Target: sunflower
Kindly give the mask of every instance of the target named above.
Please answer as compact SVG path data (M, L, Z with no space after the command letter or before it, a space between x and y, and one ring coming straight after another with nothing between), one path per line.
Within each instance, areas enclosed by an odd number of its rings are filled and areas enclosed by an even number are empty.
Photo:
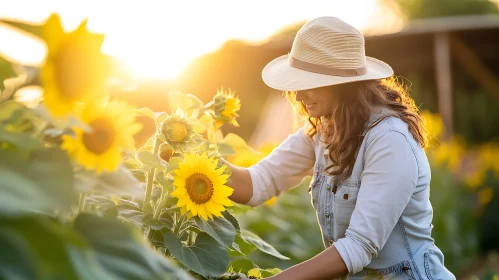
M183 151L188 148L192 148L198 145L201 141L201 137L197 131L200 125L198 120L194 117L189 117L181 111L176 111L166 118L166 120L162 122L160 129L160 133L162 140L169 144L171 148L175 151Z
M141 129L141 125L135 121L133 109L124 103L119 101L112 101L106 104L102 103L85 106L81 114L81 120L89 127L89 131L79 127L73 128L75 136L71 136L67 135L63 136L63 141L62 148L68 151L69 154L75 161L88 169L95 169L99 173L104 170L107 171L112 171L116 170L122 158L122 152L124 148L132 148L134 144L133 135Z
M213 219L213 215L221 217L221 212L225 210L224 206L230 206L234 204L227 198L233 193L233 189L225 185L229 177L227 174L223 174L226 168L225 164L221 168L217 168L218 160L209 157L204 153L200 155L193 152L184 155L184 162L180 162L178 167L175 171L174 180L175 191L170 194L178 199L177 207L181 207L181 214L189 213L188 217L197 216L205 220Z
M222 89L218 91L213 100L213 116L212 116L215 121L215 128L218 129L225 123L230 123L238 128L239 125L235 119L239 116L238 113L241 107L241 103L238 97L235 96L235 93L230 90L226 92Z
M63 116L71 112L76 102L87 102L97 100L103 95L106 80L109 73L109 69L107 59L100 49L102 45L104 37L103 35L90 33L86 30L86 21L82 22L78 28L70 33L64 33L60 20L57 15L52 15L47 22L42 28L42 35L46 42L48 51L46 61L44 65L41 69L41 80L44 87L44 103L52 114L57 117Z

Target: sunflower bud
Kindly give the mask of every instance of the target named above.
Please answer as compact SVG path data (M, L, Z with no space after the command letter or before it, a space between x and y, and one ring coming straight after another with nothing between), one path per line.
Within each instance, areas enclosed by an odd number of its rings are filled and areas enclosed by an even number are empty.
M213 112L212 116L215 121L215 127L218 128L224 123L230 123L238 128L239 125L235 119L239 116L238 111L240 110L241 106L240 100L235 95L235 93L230 90L228 92L224 92L221 88L214 97L213 102Z
M197 119L193 117L188 117L179 110L166 118L161 125L161 129L162 139L165 140L170 147L174 151L183 151L192 144L196 144L197 138L199 138L199 134L194 129L198 123Z
M160 145L159 151L159 155L164 161L169 162L169 161L175 154L175 152L173 150L168 144L164 143Z

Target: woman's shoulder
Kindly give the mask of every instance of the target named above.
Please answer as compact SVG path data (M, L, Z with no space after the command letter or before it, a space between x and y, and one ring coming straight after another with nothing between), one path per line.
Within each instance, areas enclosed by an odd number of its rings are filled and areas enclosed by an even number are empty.
M412 145L416 143L412 136L412 134L410 133L408 124L398 117L394 115L388 114L382 116L371 123L372 124L377 124L371 128L367 131L365 135L365 139L368 146L375 138L382 136L386 139L395 138L401 138L396 136L401 133L407 141Z

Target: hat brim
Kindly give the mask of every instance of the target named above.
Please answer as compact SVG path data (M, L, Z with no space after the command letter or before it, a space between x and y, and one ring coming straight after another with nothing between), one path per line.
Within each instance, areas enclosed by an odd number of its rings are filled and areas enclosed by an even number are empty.
M360 81L381 79L389 77L393 75L393 70L388 64L380 60L370 57L366 57L366 63L367 71L364 75L348 77L336 76L316 73L303 70L289 66L288 61L289 55L284 55L273 60L266 65L262 71L262 79L269 87L283 91L294 91L310 89L321 87Z

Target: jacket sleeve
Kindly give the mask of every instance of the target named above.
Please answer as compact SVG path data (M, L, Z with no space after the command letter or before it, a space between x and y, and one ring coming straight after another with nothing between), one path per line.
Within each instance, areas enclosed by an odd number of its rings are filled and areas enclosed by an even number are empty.
M247 205L256 206L298 184L311 169L315 162L315 157L314 142L305 134L303 126L296 132L290 135L276 148L266 157L256 164L248 168L253 187L253 195Z
M388 131L374 138L366 148L365 153L364 171L361 175L361 185L354 210L345 237L338 240L334 245L345 263L350 273L357 273L370 263L372 258L377 256L378 251L382 249L408 203L416 187L418 179L418 162L410 144L403 133L396 131Z

